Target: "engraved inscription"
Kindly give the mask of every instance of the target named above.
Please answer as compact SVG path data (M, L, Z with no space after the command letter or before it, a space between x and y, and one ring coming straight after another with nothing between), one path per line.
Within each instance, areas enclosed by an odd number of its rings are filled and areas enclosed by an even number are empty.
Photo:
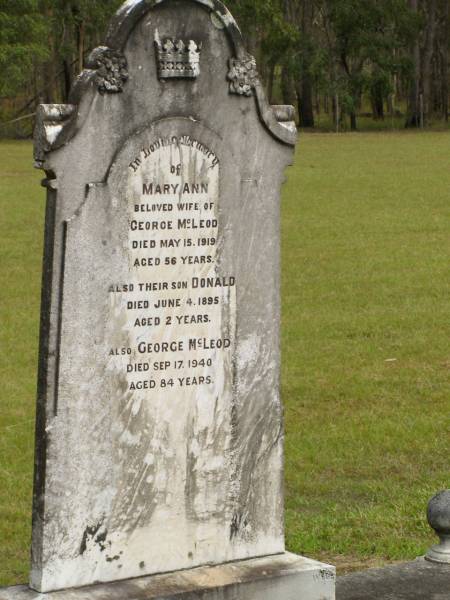
M158 139L141 150L128 167L128 198L128 233L125 243L130 275L128 281L114 282L109 289L112 325L124 331L127 344L111 346L109 353L109 368L126 379L128 394L143 394L142 399L149 402L163 393L165 403L169 403L173 393L179 402L184 393L186 401L197 391L212 399L231 391L231 364L234 342L236 280L233 274L221 272L218 262L221 242L218 213L220 160L207 146L187 136L166 139Z

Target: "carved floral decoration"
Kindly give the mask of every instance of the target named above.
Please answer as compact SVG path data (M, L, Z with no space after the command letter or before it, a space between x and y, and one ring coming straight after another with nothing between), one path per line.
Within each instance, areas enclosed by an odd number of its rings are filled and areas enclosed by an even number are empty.
M89 61L91 67L97 69L96 78L98 89L101 94L108 93L119 93L123 91L124 85L129 78L127 61L125 56L119 52L106 47L96 48L92 54Z
M259 79L257 69L255 57L247 53L243 58L239 59L232 58L229 63L230 69L228 75L228 79L230 82L230 93L247 96L251 96L253 90Z

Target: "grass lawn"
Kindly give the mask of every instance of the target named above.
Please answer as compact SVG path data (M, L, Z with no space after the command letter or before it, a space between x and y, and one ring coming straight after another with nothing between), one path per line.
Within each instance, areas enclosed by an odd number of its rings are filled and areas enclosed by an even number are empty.
M450 139L448 133L403 133L345 134L309 134L302 137L295 166L289 170L283 205L283 395L286 406L287 541L290 550L334 562L346 570L384 562L412 558L424 552L434 539L423 517L427 501L434 492L449 486L450 311L449 242ZM33 432L44 199L38 185L41 174L33 171L30 143L0 143L0 292L0 382L0 586L27 581L33 451Z
M44 206L44 190L38 186L44 175L32 168L32 145L27 142L0 142L0 390L0 585L27 581L29 544L31 526L30 519L34 442L34 408L36 383L39 318Z
M424 552L434 539L425 521L425 508L430 495L449 486L450 380L450 139L448 133L401 133L389 134L304 135L283 194L283 395L287 410L287 541L291 550L346 565L413 558Z

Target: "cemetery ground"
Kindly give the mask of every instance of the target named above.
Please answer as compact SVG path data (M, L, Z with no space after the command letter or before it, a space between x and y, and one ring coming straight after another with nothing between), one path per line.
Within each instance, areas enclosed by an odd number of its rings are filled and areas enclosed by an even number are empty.
M283 292L282 392L286 410L286 517L287 541L289 550L336 564L341 572L415 557L425 552L435 539L425 520L426 503L435 492L448 486L448 399L450 395L449 243L450 183L448 133L303 134L283 192ZM0 398L0 586L27 581L31 507L35 388L38 336L44 208L44 191L37 185L43 174L32 170L32 145L28 142L1 142L0 147L0 284L0 375L2 383Z

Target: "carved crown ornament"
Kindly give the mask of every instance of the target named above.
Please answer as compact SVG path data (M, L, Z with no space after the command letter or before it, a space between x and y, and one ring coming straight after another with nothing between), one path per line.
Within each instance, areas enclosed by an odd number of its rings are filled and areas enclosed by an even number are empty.
M198 77L200 73L200 56L202 48L202 44L197 44L193 39L186 42L182 40L175 40L172 38L167 38L162 42L157 29L155 35L155 43L158 72L159 79L171 79L175 78L190 79L194 79Z
M124 85L128 80L129 77L127 59L122 53L107 47L102 46L94 50L90 55L88 65L91 68L96 70L96 82L98 89L101 94L110 93L119 93L123 91Z
M230 93L240 95L251 96L255 85L259 82L259 77L255 58L251 55L246 53L242 58L230 58L229 65L228 79L230 83Z

